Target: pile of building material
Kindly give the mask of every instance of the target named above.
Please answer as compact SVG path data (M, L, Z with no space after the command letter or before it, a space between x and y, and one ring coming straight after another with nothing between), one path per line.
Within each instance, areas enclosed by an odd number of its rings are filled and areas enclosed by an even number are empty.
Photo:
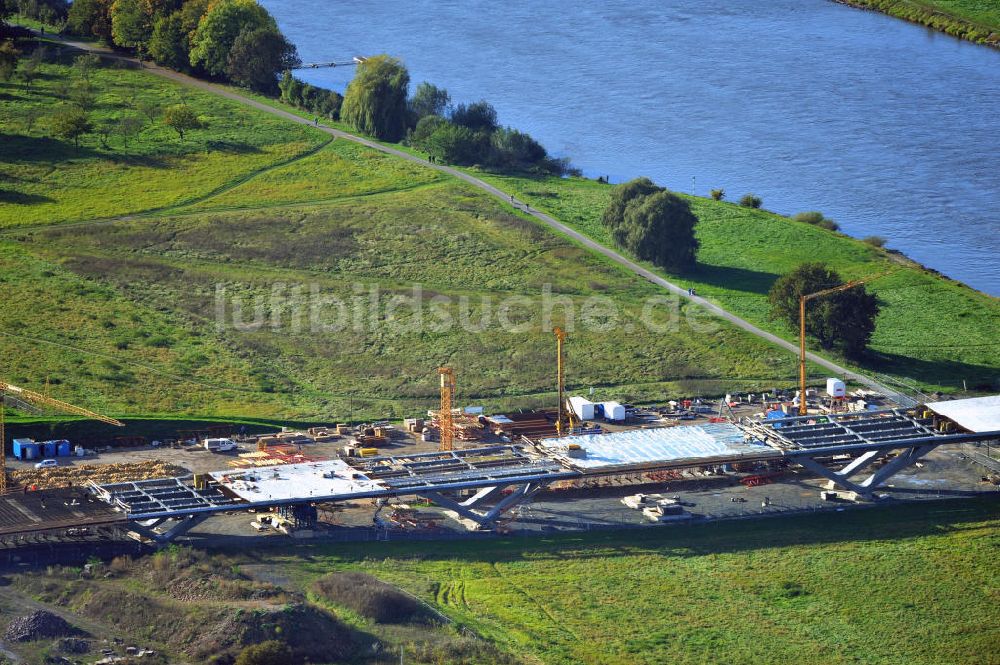
M11 642L24 642L51 638L81 635L81 631L70 624L60 616L44 610L37 610L27 615L16 617L11 621L4 635L4 640Z
M327 458L302 454L298 446L283 444L276 444L254 452L239 454L237 459L230 461L229 465L236 468L251 468L321 461Z
M326 427L314 427L308 429L307 432L312 441L316 443L323 443L337 440L341 435L336 428Z
M107 484L155 478L182 476L188 473L187 469L159 460L128 463L78 465L36 469L15 470L10 473L11 480L16 485L39 489L62 487L70 485L84 485L88 480L100 484Z
M356 437L357 442L361 448L376 448L387 444L391 436L391 427L386 425L367 425L359 428L359 432Z
M485 425L499 435L504 435L512 438L520 436L525 436L529 438L541 438L556 435L554 417L550 418L548 413L539 411L527 411L529 412L516 413L508 415L497 415L484 418Z

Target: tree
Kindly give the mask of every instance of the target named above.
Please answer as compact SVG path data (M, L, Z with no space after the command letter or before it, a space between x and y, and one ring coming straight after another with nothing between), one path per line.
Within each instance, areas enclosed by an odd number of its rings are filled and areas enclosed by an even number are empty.
M30 90L35 79L38 75L38 70L42 62L44 54L44 46L35 48L30 57L22 61L20 69L20 77L24 80L26 89Z
M419 119L409 136L409 141L412 146L423 148L431 135L441 126L448 123L446 119L437 115L427 115Z
M237 37L230 52L226 68L226 74L232 82L266 94L273 94L278 91L277 77L280 72L287 71L301 63L296 49L277 29L267 28L245 29Z
M547 156L546 149L529 135L512 128L506 127L497 129L490 137L493 153L494 163L504 167L518 167L537 164L545 160Z
M167 16L162 16L156 19L148 46L149 55L158 64L180 71L188 69L190 65L190 60L188 48L188 36L184 29L183 22L180 12L175 12Z
M189 51L202 16L207 13L209 0L185 0L178 11L180 17L183 30L188 39L188 43L187 47Z
M341 118L357 130L385 141L399 141L405 134L407 123L407 92L409 84L409 74L402 62L386 55L379 55L368 59L359 65L355 76L347 88L341 111Z
M472 165L485 162L488 156L489 148L489 139L486 134L475 132L467 128L445 121L439 125L423 143L425 150L438 161L462 165Z
M69 98L73 103L86 112L93 110L96 104L96 96L91 85L85 80L81 80L74 83L69 92Z
M864 287L859 286L841 292L823 296L809 302L806 308L806 332L817 340L824 349L837 349L849 356L856 357L863 354L874 331L876 318L880 310L876 296L867 292ZM776 280L769 292L770 318L783 320L796 330L799 325L799 309L800 297L844 284L840 276L822 263L806 263Z
M278 640L270 640L254 645L250 645L244 648L236 659L235 665L286 665L295 662L293 653L288 645Z
M110 14L111 0L74 0L70 6L67 19L67 29L72 33L83 36L93 36L106 41L110 41L112 36L112 27Z
M747 193L740 198L739 203L740 206L758 209L762 206L762 199L759 197L751 193Z
M613 229L612 236L618 246L629 251L640 259L647 260L672 272L682 272L694 266L698 244L694 231L697 220L686 201L666 189L642 196L632 198L626 206L621 224Z
M466 127L474 131L483 131L491 134L498 126L497 114L494 108L486 100L481 100L468 105L460 104L452 111L451 121L458 125Z
M220 0L209 4L207 12L200 20L192 40L192 47L190 53L190 62L192 66L199 67L212 76L221 76L225 74L229 61L229 54L241 32L264 28L277 31L277 24L267 11L254 0Z
M649 178L641 177L616 186L612 191L610 200L604 211L602 219L603 224L613 231L623 223L626 208L634 200L665 190L652 182Z
M160 107L155 102L148 100L142 100L137 103L136 108L142 114L147 117L150 123L154 122L160 113Z
M185 132L204 127L204 124L192 108L185 104L177 104L169 107L164 111L163 118L163 123L177 132L181 140L184 140Z
M57 137L73 141L74 145L78 148L80 137L92 132L94 128L85 110L75 106L64 106L58 110L52 118L52 131Z
M440 88L426 81L418 85L409 103L410 110L414 117L414 123L427 116L444 116L451 102L450 96L446 89Z
M90 83L90 78L94 70L101 65L101 58L95 54L84 54L75 58L73 66L74 70L79 76L84 81L88 84Z
M12 77L16 69L20 52L14 45L12 40L0 42L0 80L5 81L9 81Z
M152 32L151 16L147 14L148 2L144 0L114 0L110 7L111 29L113 41L116 45L136 49L141 53L146 51Z
M281 100L294 106L300 106L302 102L302 95L303 83L292 75L291 71L285 71L278 85L281 95Z
M141 132L144 124L140 117L130 114L125 114L120 117L117 122L115 128L118 134L122 137L123 143L123 147L127 150L129 138Z
M723 200L725 196L725 192L723 188L714 189L710 190L710 195L713 200L718 201Z

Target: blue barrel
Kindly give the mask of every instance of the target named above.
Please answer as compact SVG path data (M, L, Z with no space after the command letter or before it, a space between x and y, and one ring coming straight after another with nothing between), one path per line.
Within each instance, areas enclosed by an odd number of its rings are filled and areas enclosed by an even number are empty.
M38 458L39 452L39 444L33 443L28 444L23 444L21 448L24 454L23 460L24 459L30 460Z
M72 455L72 448L70 442L66 440L58 441L58 456L65 457Z
M52 458L56 457L57 452L58 448L58 441L47 441L40 444L41 448L40 454L42 454L44 458Z

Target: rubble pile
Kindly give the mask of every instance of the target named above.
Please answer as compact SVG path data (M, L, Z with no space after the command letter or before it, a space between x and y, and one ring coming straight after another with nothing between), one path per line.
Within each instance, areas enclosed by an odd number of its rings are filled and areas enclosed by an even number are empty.
M68 623L61 617L48 611L38 610L30 614L14 618L10 623L4 635L4 641L21 642L43 639L79 635L80 631Z

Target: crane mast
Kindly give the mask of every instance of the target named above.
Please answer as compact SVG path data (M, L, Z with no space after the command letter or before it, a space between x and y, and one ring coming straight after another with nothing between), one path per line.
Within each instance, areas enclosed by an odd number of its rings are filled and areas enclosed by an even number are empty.
M455 389L455 377L454 370L449 367L441 367L438 371L440 378L440 406L439 415L440 437L439 451L452 451L454 446L454 425L453 404Z
M808 415L806 399L806 339L805 322L806 302L832 294L849 290L889 274L889 272L884 272L873 276L857 280L853 280L841 285L812 293L800 295L799 310L800 327L799 334L799 381L800 385L799 402L799 415Z
M564 394L565 390L563 352L563 347L566 336L565 331L559 327L552 329L557 341L557 377L558 407L556 427L557 429L557 436L561 437L563 434Z

